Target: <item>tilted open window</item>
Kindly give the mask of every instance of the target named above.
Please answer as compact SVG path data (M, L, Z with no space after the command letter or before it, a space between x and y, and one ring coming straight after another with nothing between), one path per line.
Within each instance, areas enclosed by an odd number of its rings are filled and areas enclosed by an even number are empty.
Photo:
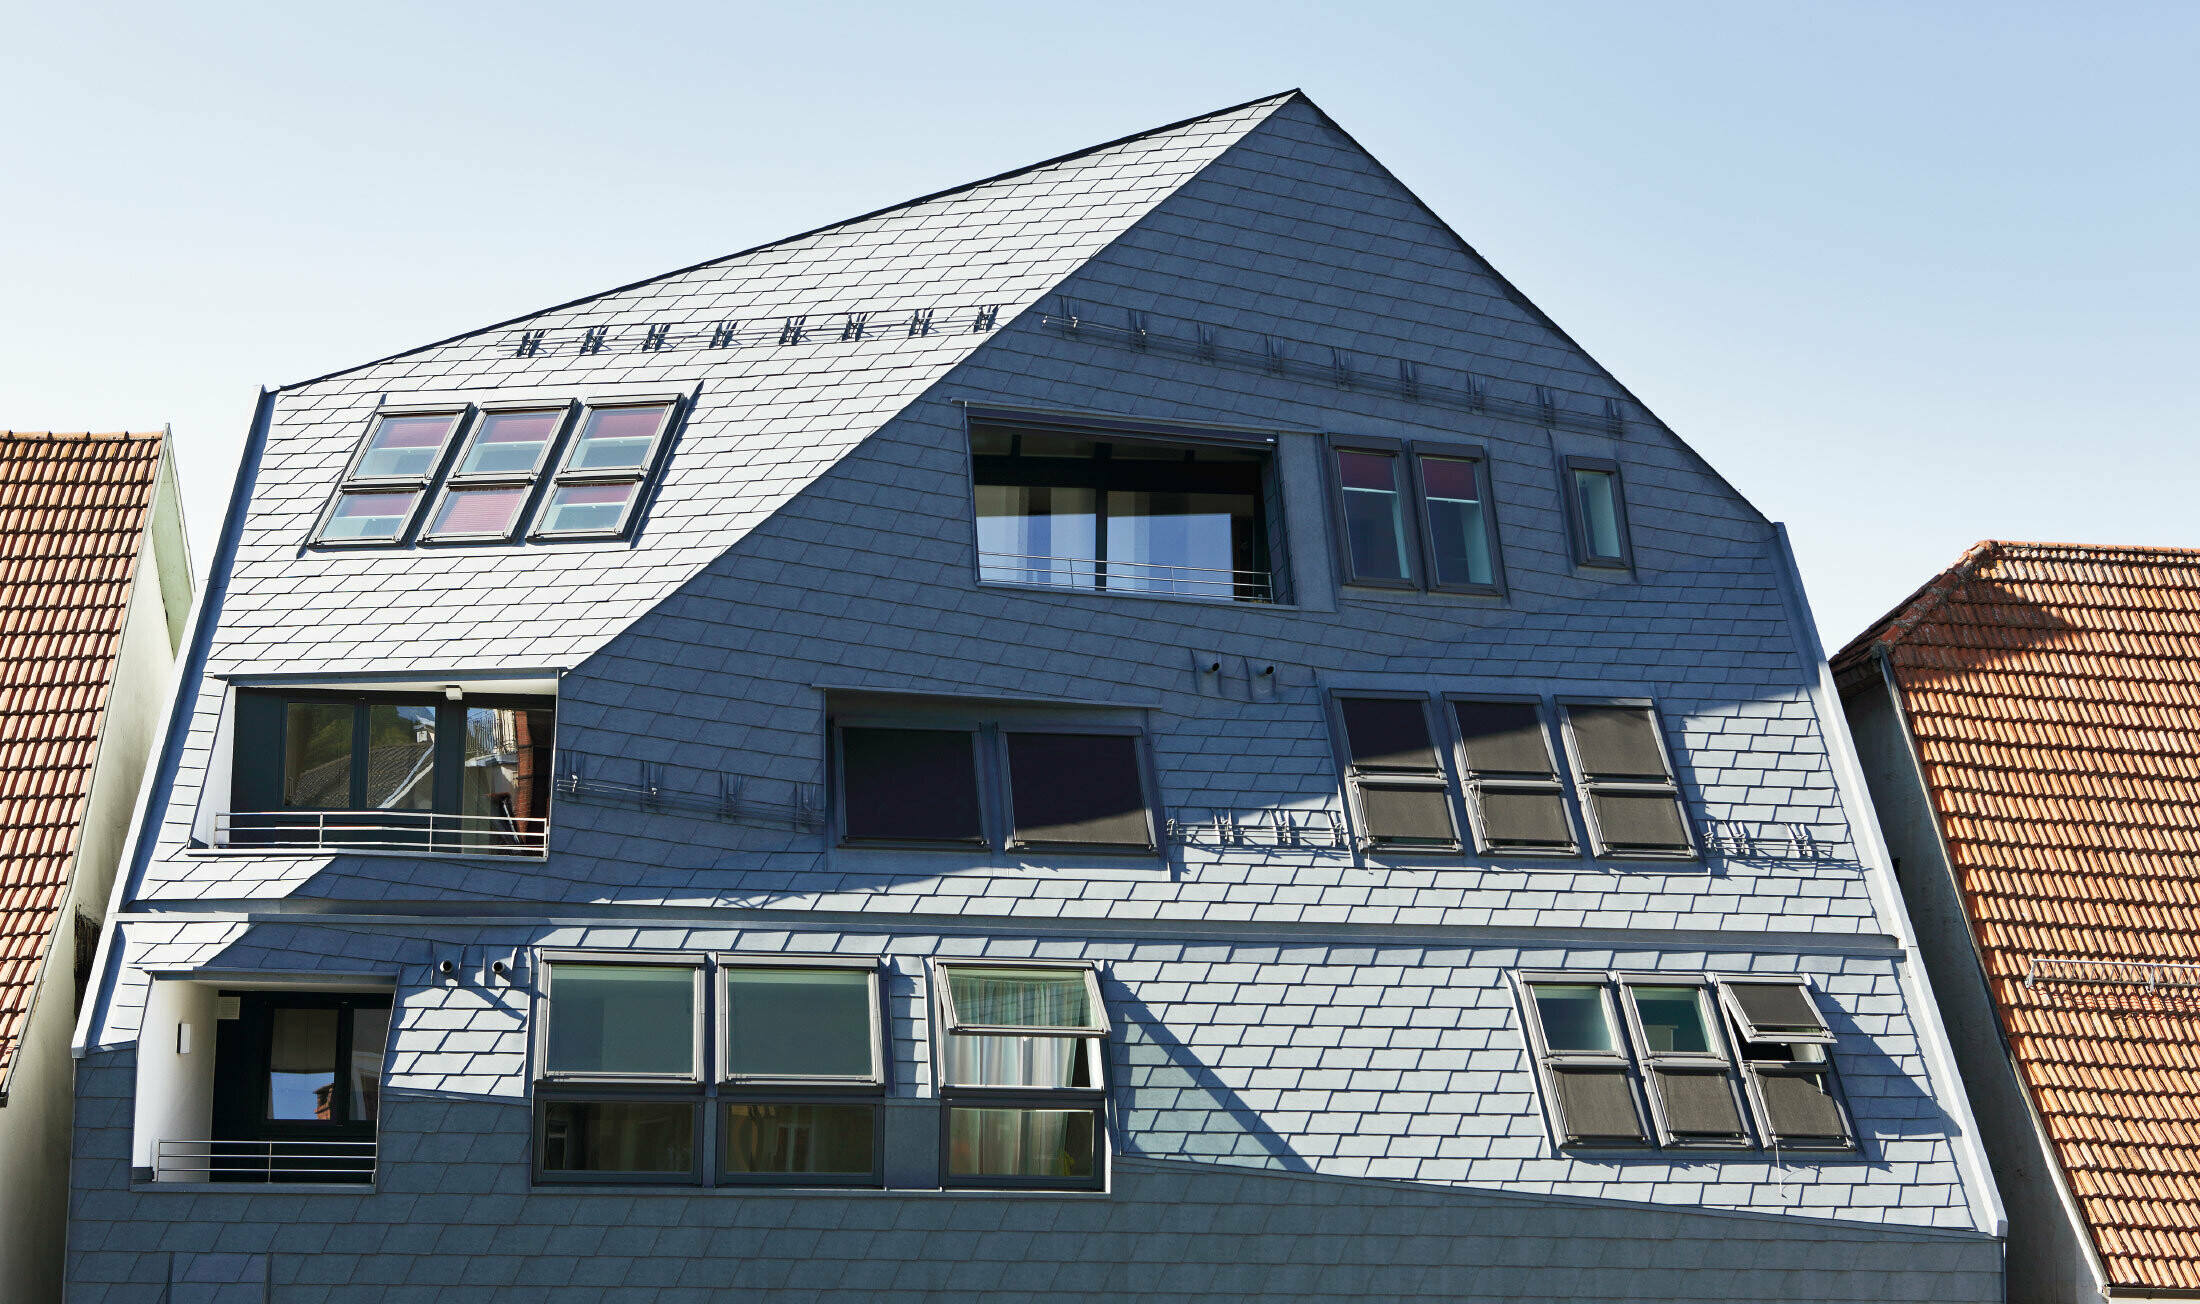
M742 955L721 957L724 1064L718 1106L717 1178L722 1182L748 1184L878 1184L882 1169L883 1133L880 1116L886 1081L879 968L820 958Z
M1447 784L1431 734L1426 697L1339 693L1335 699L1351 788L1364 844L1370 849L1440 852L1459 848Z
M1693 857L1695 848L1654 707L1644 703L1572 703L1562 703L1574 764L1582 786L1582 802L1599 856L1676 859Z
M1574 855L1578 848L1566 807L1564 785L1557 770L1539 701L1506 699L1453 699L1451 705L1460 734L1462 787L1483 854Z
M1105 1183L1105 1039L1110 1031L1095 972L1089 965L1003 964L937 961L932 968L942 1096L943 1184L952 1187L1098 1188Z
M1785 1148L1847 1150L1855 1148L1854 1136L1828 1054L1834 1038L1802 978L1720 977L1719 982L1723 1005L1729 1017L1768 1142Z

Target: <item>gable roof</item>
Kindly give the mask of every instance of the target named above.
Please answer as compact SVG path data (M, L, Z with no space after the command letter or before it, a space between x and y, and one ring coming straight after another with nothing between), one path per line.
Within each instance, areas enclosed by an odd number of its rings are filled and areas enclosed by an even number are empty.
M137 560L156 489L162 434L39 434L0 431L0 1089L4 1089L31 1000L68 888Z
M701 569L994 336L974 326L980 315L1004 328L1294 96L1294 91L1171 125L286 388L277 395L266 448L251 471L249 508L233 565L215 577L230 589L216 655L248 661L279 656L294 669L355 665L358 655L456 664L575 664ZM301 554L299 548L378 404L424 393L549 385L570 391L595 384L699 393L633 544L612 548L403 549ZM657 326L686 341L708 339L716 323L777 324L804 318L810 333L772 347L637 349L633 341ZM546 330L553 347L524 355L514 344L520 330ZM345 593L343 637L330 638L327 595ZM851 339L841 329L848 313L873 314L872 329ZM600 328L615 345L585 353L575 341ZM930 311L937 329L921 334L903 327L913 312ZM444 619L422 619L423 594L441 595ZM462 617L452 617L451 593L467 594Z
M2200 1290L2200 970L2148 970L2146 964L2200 965L2200 550L1982 542L1835 656L1835 673L1850 681L1885 655L2016 1067L2036 1106L2113 1286Z

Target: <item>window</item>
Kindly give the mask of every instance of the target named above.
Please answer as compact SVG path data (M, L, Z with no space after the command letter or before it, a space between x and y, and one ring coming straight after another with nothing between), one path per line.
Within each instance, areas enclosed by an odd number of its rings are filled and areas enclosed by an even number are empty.
M1159 827L1140 730L1121 726L1046 727L965 718L937 720L954 727L916 727L851 720L835 728L838 803L842 842L851 846L962 847L1002 850L1062 849L1111 854L1152 855L1159 850ZM1000 792L1006 801L987 802L987 792Z
M373 1176L381 1078L391 1022L391 999L387 994L253 991L221 994L224 1002L234 1002L235 1016L216 1023L211 1140L177 1157L191 1172L173 1175L219 1181L366 1182Z
M1576 773L1580 776L1584 809L1599 856L1641 858L1688 858L1695 854L1677 784L1665 752L1655 711L1647 704L1615 703L1563 703Z
M1828 1057L1834 1039L1802 979L1721 978L1721 999L1739 1043L1748 1080L1768 1142L1783 1148L1853 1150L1853 1136Z
M675 956L649 959L571 954L545 958L537 1008L536 1168L544 1180L694 1181L699 1175L702 967L695 959Z
M1446 784L1431 737L1425 698L1418 697L1340 695L1335 701L1345 746L1347 774L1358 812L1363 843L1370 849L1417 851L1456 850L1459 845Z
M507 543L521 536L533 510L530 538L617 539L629 530L680 407L676 399L586 403L558 402L377 413L313 536L317 546L399 546L408 542L424 503L432 503L419 530L420 542L441 545ZM544 467L558 465L547 491L542 490ZM455 458L445 454L461 430L465 434Z
M316 542L332 546L387 544L400 541L407 531L429 483L443 460L444 451L464 415L460 410L420 413L396 412L377 414L318 530Z
M725 1066L719 1105L718 1180L735 1183L876 1184L881 1180L883 1140L879 1117L885 1082L878 970L772 957L723 959Z
M1529 700L1454 700L1451 704L1460 734L1462 785L1481 849L1485 853L1576 855L1578 848L1565 806L1564 787L1556 769L1539 702Z
M1740 1147L1749 1144L1732 1073L1704 986L1663 982L1629 982L1623 986L1661 1139L1668 1146Z
M1602 459L1568 458L1565 464L1568 484L1567 499L1577 565L1631 569L1632 555L1619 464Z
M438 542L499 542L511 539L549 453L569 414L569 405L541 408L485 410L475 421L423 537Z
M1608 990L1602 982L1539 981L1527 984L1532 1040L1562 1146L1611 1147L1644 1145L1648 1140L1633 1088L1628 1059L1612 1015Z
M1696 976L1539 973L1521 977L1529 1036L1555 1137L1562 1148L1779 1149L1854 1150L1854 1143L1827 1052L1832 1040L1801 978L1736 978Z
M452 852L479 855L537 855L545 850L555 706L546 698L337 693L247 690L237 691L231 810L217 823L217 840L229 845Z
M941 963L932 968L940 1039L940 1077L943 1100L943 1184L951 1187L1098 1188L1104 1184L1105 1094L1102 1048L1109 1029L1094 970L1082 965Z
M1501 594L1503 581L1487 459L1480 447L1356 438L1331 441L1334 510L1339 526L1339 558L1345 584L1464 593Z
M1277 598L1271 571L1267 500L1268 440L1173 441L1097 430L1059 430L974 422L970 434L980 581L1107 592L1266 602Z
M659 447L672 422L676 405L668 402L609 406L584 406L574 438L570 439L550 493L534 524L534 538L617 537L623 534L640 500Z

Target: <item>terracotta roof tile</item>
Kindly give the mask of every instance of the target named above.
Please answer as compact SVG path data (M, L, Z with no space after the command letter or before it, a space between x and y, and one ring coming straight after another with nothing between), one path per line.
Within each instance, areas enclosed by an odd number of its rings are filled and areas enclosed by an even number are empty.
M1886 655L2020 1074L2031 1093L2114 1287L2200 1288L2200 969L2149 987L2137 962L2200 965L2200 551L1995 542L1983 542L1843 650L1833 664L1845 681Z
M159 434L61 434L0 431L0 1080L4 1082L67 887L130 587L155 483L162 438Z

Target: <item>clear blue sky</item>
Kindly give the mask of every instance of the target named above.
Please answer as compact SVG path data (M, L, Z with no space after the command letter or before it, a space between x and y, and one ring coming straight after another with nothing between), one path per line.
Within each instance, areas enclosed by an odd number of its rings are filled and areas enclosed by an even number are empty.
M1296 85L1306 90L1794 537L1827 642L1837 645L1980 537L2200 546L2200 404L2194 396L2200 195L2200 5L1088 4L572 4L0 6L12 58L0 92L0 428L175 428L198 556L210 552L256 387L305 377L1099 141Z

